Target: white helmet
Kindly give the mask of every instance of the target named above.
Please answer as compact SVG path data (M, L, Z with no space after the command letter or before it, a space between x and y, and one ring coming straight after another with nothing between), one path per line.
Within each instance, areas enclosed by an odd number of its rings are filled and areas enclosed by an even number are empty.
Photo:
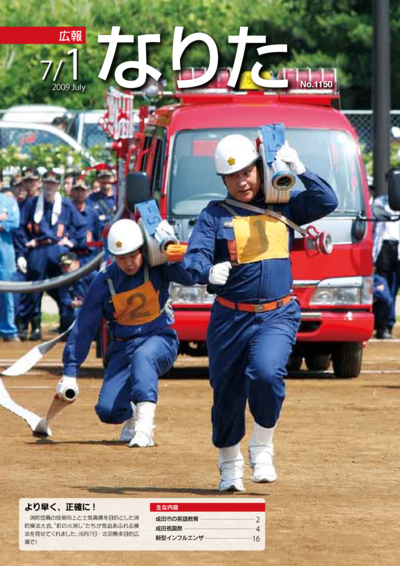
M123 219L117 221L112 225L108 234L107 240L109 252L113 255L118 256L127 254L135 251L144 245L144 238L141 229L135 221L128 219Z
M218 175L229 175L237 172L256 162L260 157L253 142L250 139L243 135L234 134L224 137L218 144L215 151L215 164Z

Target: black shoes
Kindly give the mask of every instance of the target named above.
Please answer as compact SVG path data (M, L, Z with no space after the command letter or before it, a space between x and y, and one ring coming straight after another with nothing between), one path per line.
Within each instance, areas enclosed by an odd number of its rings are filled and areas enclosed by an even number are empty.
M392 339L393 337L391 332L392 331L387 328L383 329L377 329L376 334L376 338L379 339Z
M18 335L21 341L27 341L28 339L28 321L23 319L17 318L16 322L18 330Z
M20 342L20 338L16 335L11 335L7 336L3 336L3 342Z
M34 318L33 316L31 323L32 327L32 331L30 337L28 338L32 341L38 341L42 339L41 326L41 317L39 316L35 316Z

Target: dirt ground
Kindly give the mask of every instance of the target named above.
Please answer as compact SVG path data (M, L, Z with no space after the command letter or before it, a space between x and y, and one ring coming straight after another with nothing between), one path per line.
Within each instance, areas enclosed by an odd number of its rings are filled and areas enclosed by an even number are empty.
M54 419L52 441L43 441L33 438L27 425L21 418L0 407L1 437L0 463L1 497L0 563L4 566L25 565L125 565L129 564L158 565L258 564L288 566L308 565L385 566L400 564L400 333L397 329L397 341L370 341L365 350L362 374L356 379L335 379L330 369L324 373L297 372L287 378L287 396L276 436L276 461L279 478L275 484L253 484L249 479L251 470L246 470L246 493L234 497L263 497L266 502L266 550L261 552L143 552L134 555L126 552L21 552L18 547L18 501L22 497L121 498L221 497L215 489L218 484L217 451L212 447L210 419L211 393L207 378L207 359L180 357L172 376L161 380L156 433L156 447L144 450L134 450L116 442L121 428L100 423L94 411L102 370L93 350L82 371L79 400ZM24 407L40 415L46 413L62 370L60 360L63 345L58 346L25 376L2 379L12 398ZM31 347L32 343L11 345L0 343L0 368L4 369ZM242 444L243 453L247 452L247 437Z

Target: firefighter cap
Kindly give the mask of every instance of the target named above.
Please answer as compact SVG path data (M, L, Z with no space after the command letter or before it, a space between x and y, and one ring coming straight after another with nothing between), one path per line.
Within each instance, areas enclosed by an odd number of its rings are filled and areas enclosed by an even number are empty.
M143 234L139 226L135 221L128 219L122 219L114 223L111 227L107 237L108 249L112 255L119 256L134 252L144 245L144 239Z
M54 183L59 184L61 183L61 178L59 174L51 170L45 172L42 178L42 181L50 183Z
M22 181L29 180L36 180L40 179L40 175L37 169L36 169L32 167L26 167L22 169L22 175L21 179Z
M217 174L223 176L233 174L255 163L260 158L255 145L250 139L243 135L236 134L232 134L221 139L216 148L214 157Z
M105 169L101 169L103 170L99 170L96 175L96 180L102 180L102 182L110 182L114 179L114 175L113 171Z
M73 252L67 252L69 253L62 254L59 259L59 265L62 266L67 265L71 265L71 264L79 259L78 255Z
M78 179L73 183L72 188L73 189L83 189L87 191L90 189L83 179Z

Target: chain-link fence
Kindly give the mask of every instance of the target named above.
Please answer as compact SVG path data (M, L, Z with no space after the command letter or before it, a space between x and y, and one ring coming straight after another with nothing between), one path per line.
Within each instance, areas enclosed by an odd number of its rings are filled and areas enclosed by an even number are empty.
M373 150L373 114L371 110L347 110L343 112L347 117L357 132L364 154ZM391 127L395 126L400 127L400 110L392 110L390 114L390 119Z

